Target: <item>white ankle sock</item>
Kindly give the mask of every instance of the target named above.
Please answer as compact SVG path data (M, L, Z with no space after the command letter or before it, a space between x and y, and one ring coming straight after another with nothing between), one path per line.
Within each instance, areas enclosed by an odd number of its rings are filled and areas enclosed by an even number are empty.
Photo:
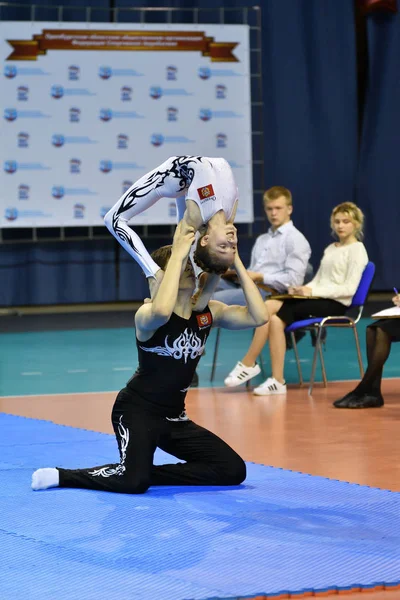
M59 473L58 469L54 468L42 468L35 471L32 476L32 482L31 486L33 490L40 490L59 486Z

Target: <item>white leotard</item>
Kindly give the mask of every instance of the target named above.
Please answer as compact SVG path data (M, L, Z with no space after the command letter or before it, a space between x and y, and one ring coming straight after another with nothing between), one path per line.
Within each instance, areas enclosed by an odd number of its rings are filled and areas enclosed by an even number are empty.
M178 219L182 219L188 199L193 200L199 207L204 224L219 211L223 209L227 222L230 218L238 196L238 192L231 168L225 159L194 156L179 156L170 158L155 169L143 176L131 186L105 216L104 220L108 229L133 258L138 262L147 277L153 276L160 268L152 259L138 235L128 225L128 221L135 216L146 210L163 197L176 199Z

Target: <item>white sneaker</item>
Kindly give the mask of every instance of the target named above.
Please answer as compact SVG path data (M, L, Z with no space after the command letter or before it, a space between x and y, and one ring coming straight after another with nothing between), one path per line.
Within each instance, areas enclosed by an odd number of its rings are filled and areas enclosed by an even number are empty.
M259 386L253 389L253 394L260 396L267 395L271 395L286 394L287 390L286 385L279 382L273 377L269 377L266 381Z
M260 366L256 363L254 367L249 367L244 365L239 361L234 368L229 374L224 381L226 387L235 387L241 384L246 382L261 372Z

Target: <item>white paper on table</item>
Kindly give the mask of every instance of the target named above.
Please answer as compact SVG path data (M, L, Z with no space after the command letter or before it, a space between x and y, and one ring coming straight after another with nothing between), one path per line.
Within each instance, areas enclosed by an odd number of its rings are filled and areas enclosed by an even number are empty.
M400 318L400 307L396 306L390 308L382 310L372 315L372 318L379 318L383 317L392 318Z

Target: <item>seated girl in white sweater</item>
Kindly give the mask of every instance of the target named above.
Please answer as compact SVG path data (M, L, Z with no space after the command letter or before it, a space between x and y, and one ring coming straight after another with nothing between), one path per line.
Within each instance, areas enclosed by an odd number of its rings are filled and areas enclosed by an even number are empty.
M285 328L293 322L313 317L336 316L343 315L350 304L360 282L362 274L368 262L367 252L362 242L364 215L356 205L350 202L346 202L334 207L331 216L331 229L337 240L326 248L318 270L313 280L305 286L289 288L289 294L308 298L306 299L289 298L283 301L271 299L266 301L270 317L268 323L256 329L250 348L244 358L238 363L225 380L225 386L236 387L260 373L260 367L255 363L268 338L271 358L272 376L252 392L257 395L286 394L286 387L284 376L284 361L286 349Z

